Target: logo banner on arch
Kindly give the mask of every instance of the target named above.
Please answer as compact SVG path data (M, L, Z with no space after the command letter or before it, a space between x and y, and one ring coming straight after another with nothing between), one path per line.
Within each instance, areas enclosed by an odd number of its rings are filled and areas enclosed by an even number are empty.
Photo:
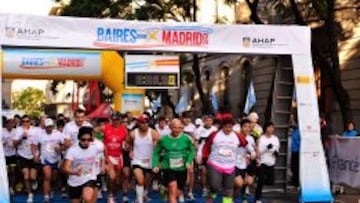
M189 23L168 23L131 21L127 21L115 19L98 19L50 16L40 16L16 14L0 14L0 44L12 46L25 46L100 49L165 51L180 52L256 53L263 54L273 53L271 54L310 53L310 35L307 28L299 26L276 26L254 25L224 25Z

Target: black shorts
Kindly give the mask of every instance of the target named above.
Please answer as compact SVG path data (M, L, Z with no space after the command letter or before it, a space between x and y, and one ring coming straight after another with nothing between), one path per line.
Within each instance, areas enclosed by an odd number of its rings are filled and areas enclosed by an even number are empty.
M146 173L150 173L151 174L152 173L152 169L148 169L144 168L139 165L132 165L132 170L134 171L136 169L141 169L143 172L145 176Z
M34 161L32 160L34 159L27 159L23 157L19 156L18 160L19 166L22 169L26 169L24 168L31 169L36 169L37 167Z
M15 167L17 163L16 157L17 158L14 154L14 156L5 157L6 161L6 165L9 166Z
M245 179L246 173L247 170L245 169L240 169L236 168L235 173L236 178L237 176L241 176L244 180Z
M131 160L129 155L129 151L123 151L123 167L131 167Z
M184 190L187 178L187 170L179 171L177 171L169 169L163 169L162 172L162 176L163 184L164 186L168 186L169 183L175 181L177 182L178 189L182 190L182 191Z
M256 174L257 168L256 163L257 165L256 160L252 160L248 166L247 167L246 171L247 175L251 176L255 176Z
M69 198L72 199L80 199L82 196L82 192L84 187L89 187L96 188L97 186L97 181L95 180L91 180L87 182L82 185L75 187L69 186Z
M103 175L99 175L101 174L97 175L96 186L99 190L102 186L102 179L101 179Z

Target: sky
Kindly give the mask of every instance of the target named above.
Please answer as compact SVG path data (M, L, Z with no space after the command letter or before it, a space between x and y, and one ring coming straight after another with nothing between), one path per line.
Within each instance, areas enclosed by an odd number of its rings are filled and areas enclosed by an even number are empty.
M44 15L48 15L49 12L52 6L55 4L53 0L0 0L0 13L14 13L25 14ZM45 90L45 85L47 81L45 80L14 80L13 84L12 85L12 91L16 91L30 86Z

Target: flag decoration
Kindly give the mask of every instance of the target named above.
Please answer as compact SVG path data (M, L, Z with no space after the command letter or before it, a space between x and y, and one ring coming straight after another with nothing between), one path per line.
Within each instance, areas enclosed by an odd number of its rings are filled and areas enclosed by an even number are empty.
M249 113L255 104L256 102L256 97L254 87L253 81L251 81L249 85L247 95L244 111L245 114L249 114Z

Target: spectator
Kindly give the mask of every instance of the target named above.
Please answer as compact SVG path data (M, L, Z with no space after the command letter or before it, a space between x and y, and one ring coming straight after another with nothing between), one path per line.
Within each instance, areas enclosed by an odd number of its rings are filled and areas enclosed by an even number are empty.
M347 128L342 134L343 137L352 137L359 136L359 131L355 129L355 127L354 122L350 121L347 124L346 128L347 126Z

